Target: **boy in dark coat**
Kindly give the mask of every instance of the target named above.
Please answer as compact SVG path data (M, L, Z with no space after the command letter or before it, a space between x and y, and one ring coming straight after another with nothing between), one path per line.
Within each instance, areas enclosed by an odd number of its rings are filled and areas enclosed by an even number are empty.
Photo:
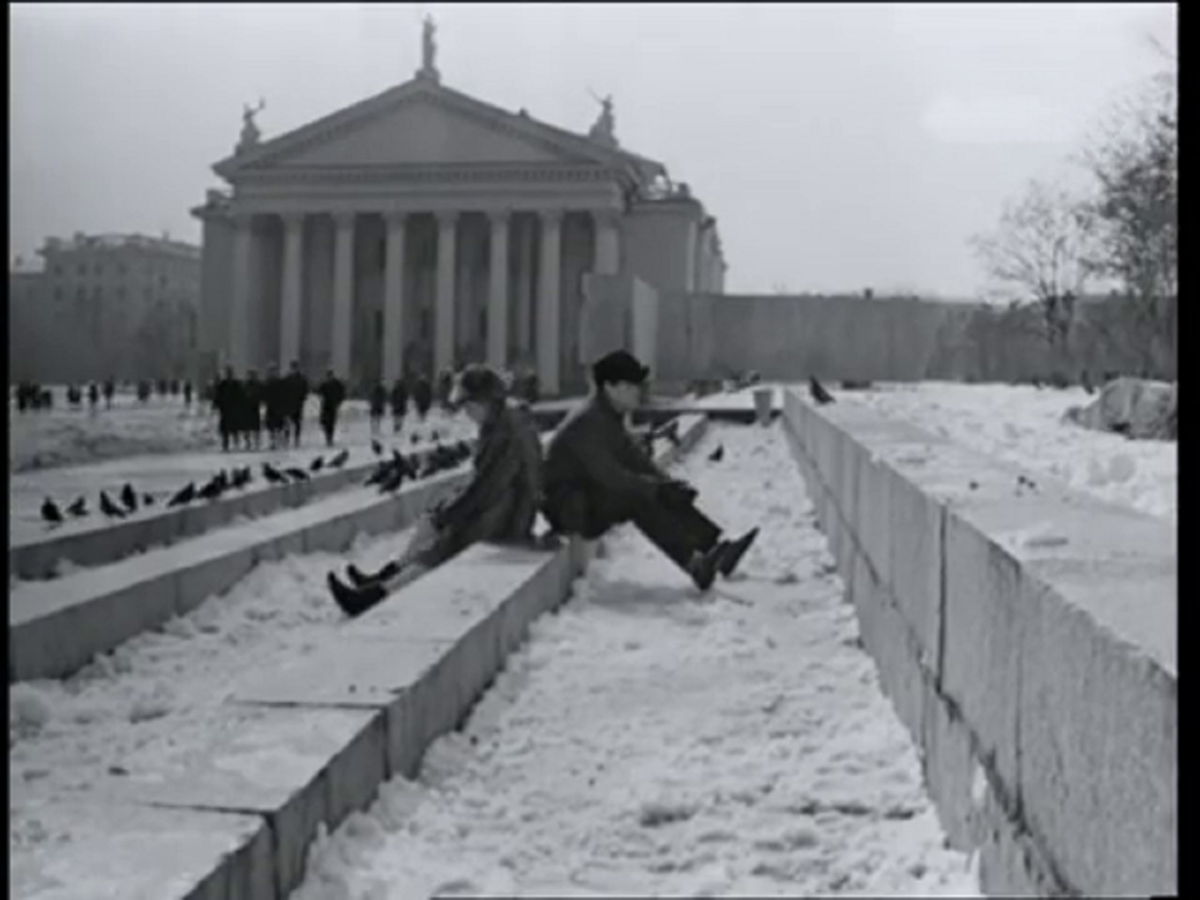
M460 401L468 416L479 426L479 437L474 461L474 476L466 489L448 503L440 504L418 523L413 539L403 554L374 574L364 574L350 566L349 574L354 586L343 583L331 572L327 581L337 603L350 615L358 615L380 602L387 594L447 560L479 540L532 544L532 531L537 513L541 478L541 449L535 426L527 410L507 403L503 382L495 371L480 364L466 368L459 384Z
M332 369L328 369L324 380L318 388L321 403L319 416L321 426L325 435L327 446L332 447L336 430L337 421L340 408L346 397L346 389L344 383L336 377Z
M376 381L370 390L368 398L369 408L370 430L373 436L378 434L387 405L388 396L387 391L382 381Z
M266 410L266 423L271 449L276 450L285 444L286 410L287 406L286 385L281 377L277 366L273 364L269 368L267 378L263 386L263 394Z
M596 539L618 523L631 522L705 591L711 586L718 572L730 576L757 535L757 528L732 543L721 539L722 530L695 507L697 490L661 471L631 437L622 421L625 414L636 408L650 371L627 351L614 351L593 365L594 393L567 417L550 441L544 471L545 515L556 531Z
M404 417L407 411L408 401L408 390L404 378L395 378L389 397L390 404L393 421L393 433L397 435L401 431Z
M232 366L227 366L224 375L216 384L213 391L213 405L218 415L218 425L223 451L229 451L231 442L235 444L238 436L238 414L242 404L242 390L240 382L235 378Z
M262 415L262 406L264 398L263 384L258 378L256 370L250 368L243 386L242 401L242 419L243 439L245 448L257 450L261 445Z
M290 370L285 379L285 393L287 400L287 420L290 427L293 446L300 447L304 409L309 392L309 385L308 381L300 369L298 361L293 360L290 365Z
M423 423L432 405L433 400L431 382L425 375L418 375L414 384L412 392L414 404Z

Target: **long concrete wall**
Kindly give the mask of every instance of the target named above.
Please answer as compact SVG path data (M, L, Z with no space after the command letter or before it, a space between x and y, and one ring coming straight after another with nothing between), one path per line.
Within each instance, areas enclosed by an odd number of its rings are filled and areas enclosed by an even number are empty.
M922 752L925 778L951 840L959 848L980 850L982 887L989 894L1171 895L1177 892L1177 783L1176 531L1163 522L1074 493L1070 489L974 453L848 402L815 409L795 390L785 393L785 429L859 621L865 646L875 659L883 686Z

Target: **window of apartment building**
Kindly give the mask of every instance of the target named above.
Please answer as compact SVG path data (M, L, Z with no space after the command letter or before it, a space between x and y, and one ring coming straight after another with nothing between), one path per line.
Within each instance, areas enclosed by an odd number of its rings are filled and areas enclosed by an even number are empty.
M123 276L127 274L127 265L123 263L118 265L118 273Z
M80 262L77 267L77 275L86 275L86 264Z
M55 287L54 292L55 300L61 302L64 298L64 292L62 286L57 286L59 287Z
M76 289L76 301L82 301L86 299L86 289L84 285L79 285Z
M124 286L118 286L116 290L116 295L117 299L123 301L126 296L126 290Z
M56 264L54 267L54 274L57 276L62 276L64 273L64 267L60 264Z

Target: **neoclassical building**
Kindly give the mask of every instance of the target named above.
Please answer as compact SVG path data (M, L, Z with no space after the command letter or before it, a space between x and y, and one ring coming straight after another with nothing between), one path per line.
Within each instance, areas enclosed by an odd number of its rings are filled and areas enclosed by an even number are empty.
M509 112L444 86L435 66L431 24L426 25L423 65L414 79L271 140L262 140L249 107L236 153L213 167L232 189L212 192L193 213L203 221L201 345L208 373L226 361L240 371L299 360L310 377L331 369L354 384L381 378L388 381L413 367L434 371L473 360L504 367L535 366L545 395L579 392L586 385L578 331L585 273L632 274L661 291L722 292L726 271L715 221L685 186L671 184L664 165L622 149L615 138L611 100L604 100L600 118L585 137L536 120L525 111Z

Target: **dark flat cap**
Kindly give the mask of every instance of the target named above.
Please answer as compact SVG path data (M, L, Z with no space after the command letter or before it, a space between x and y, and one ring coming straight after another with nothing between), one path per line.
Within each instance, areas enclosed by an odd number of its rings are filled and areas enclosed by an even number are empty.
M609 383L643 384L649 376L649 367L645 366L632 354L624 350L617 350L606 355L592 365L593 379L598 386Z
M504 399L507 393L503 378L495 370L485 365L473 364L465 367L459 378L458 386L459 402L476 401L495 401Z

